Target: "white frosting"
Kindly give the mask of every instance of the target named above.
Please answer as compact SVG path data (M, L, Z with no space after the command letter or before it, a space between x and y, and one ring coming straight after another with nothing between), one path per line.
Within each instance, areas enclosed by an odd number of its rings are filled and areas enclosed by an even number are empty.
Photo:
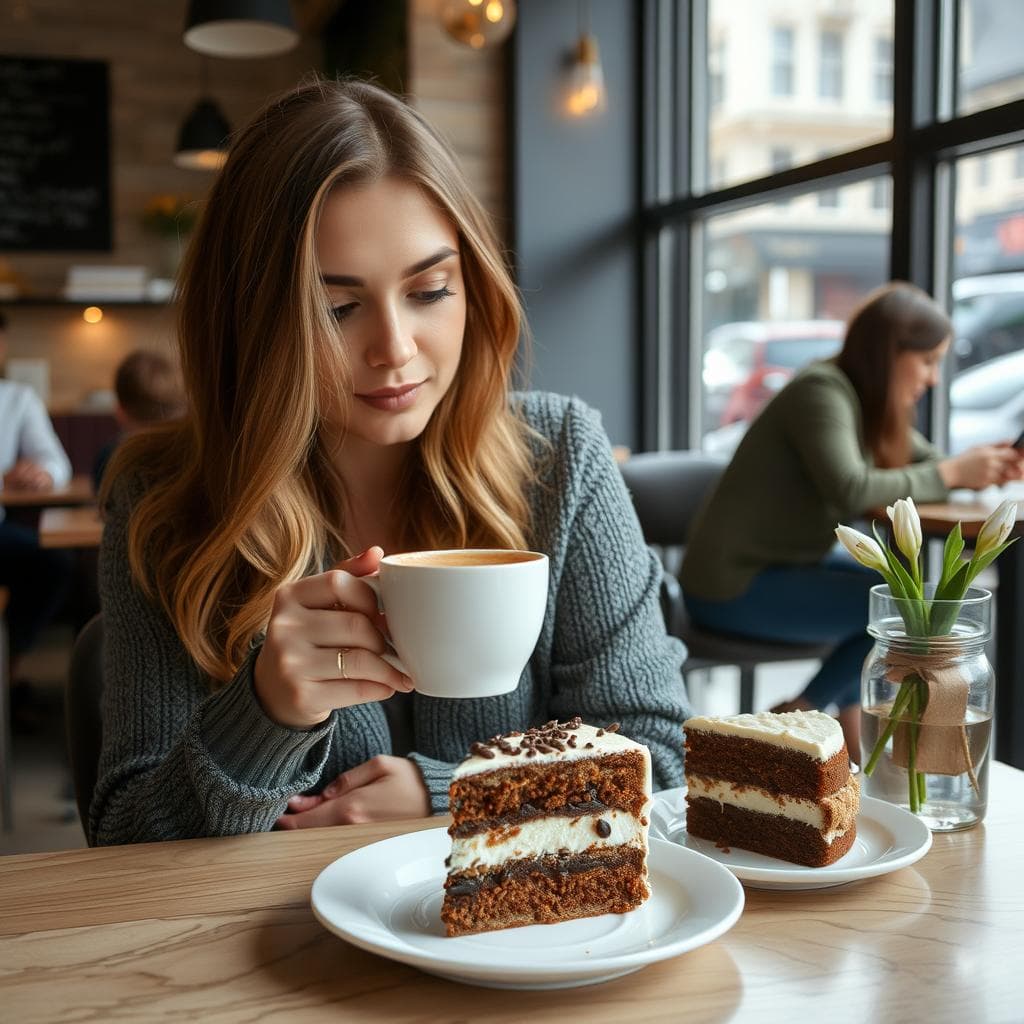
M820 761L827 761L842 749L844 742L842 731L837 720L819 711L795 711L780 713L764 712L723 717L693 717L684 722L684 731L701 731L722 735L740 737L800 751Z
M789 796L778 796L760 788L746 785L738 786L724 781L687 773L687 796L694 798L703 797L738 808L787 818L807 824L821 832L830 818L840 822L848 816L843 813L844 807L852 805L852 816L855 817L859 801L859 788L855 778L851 777L843 788L831 797L818 801ZM847 827L822 832L827 844L846 833ZM827 819L822 805L835 805Z
M517 825L510 825L471 836L453 839L449 867L450 873L458 873L474 867L492 868L511 860L532 859L565 851L580 853L592 847L632 846L647 850L648 827L640 824L639 819L628 812L608 809L603 812L572 818L554 816L541 818ZM600 818L610 825L610 834L602 839L594 827ZM646 821L649 803L643 811Z
M455 779L512 766L532 766L602 756L627 750L639 750L644 753L647 775L647 788L650 789L650 755L646 747L617 733L604 732L598 737L598 728L585 724L574 730L564 729L576 738L576 748L566 746L565 751L540 752L529 758L524 754L504 754L494 747L490 748L496 756L489 758L478 755L470 756L458 765L452 775ZM513 748L518 749L519 736L510 736L507 741ZM585 749L587 743L593 744L590 749Z

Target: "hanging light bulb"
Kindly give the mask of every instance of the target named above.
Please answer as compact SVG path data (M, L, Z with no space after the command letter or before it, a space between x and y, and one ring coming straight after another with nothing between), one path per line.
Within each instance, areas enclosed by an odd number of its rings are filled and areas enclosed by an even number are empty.
M513 28L516 17L516 0L446 0L441 12L442 22L447 32L456 40L475 49L499 44L505 40Z
M595 35L585 32L579 39L571 71L567 103L568 112L574 117L582 117L605 110L606 105L606 94L603 71L600 60L598 44Z

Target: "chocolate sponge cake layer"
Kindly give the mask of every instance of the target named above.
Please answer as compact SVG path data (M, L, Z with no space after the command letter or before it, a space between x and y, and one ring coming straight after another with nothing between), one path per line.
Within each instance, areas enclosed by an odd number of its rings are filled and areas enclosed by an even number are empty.
M450 877L447 882L441 915L449 937L524 925L556 923L567 919L628 912L641 905L650 896L646 878L645 851L634 848L599 849L562 857L555 856L508 862L499 870L470 872Z
M849 777L849 758L845 746L826 760L819 760L806 753L751 739L689 729L686 734L686 772L727 780L742 785L756 786L770 792L817 800L835 793L845 785Z
M454 824L449 832L454 836L547 815L570 816L614 809L640 816L647 804L647 763L639 751L628 750L596 758L581 758L560 763L532 764L528 762L452 780L449 801Z
M720 847L734 846L757 853L811 867L822 867L832 864L849 851L856 837L856 828L851 828L828 844L819 830L810 825L781 816L761 813L702 798L694 799L687 798L686 830L689 835L710 840Z

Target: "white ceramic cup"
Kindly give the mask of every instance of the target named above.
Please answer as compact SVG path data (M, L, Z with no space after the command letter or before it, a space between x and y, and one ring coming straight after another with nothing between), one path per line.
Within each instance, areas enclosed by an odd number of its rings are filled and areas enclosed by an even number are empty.
M546 609L549 565L547 556L537 552L491 549L469 549L407 553L383 557L378 576L362 578L376 590L398 658L384 656L412 679L419 694L445 698L480 698L514 691L537 642Z

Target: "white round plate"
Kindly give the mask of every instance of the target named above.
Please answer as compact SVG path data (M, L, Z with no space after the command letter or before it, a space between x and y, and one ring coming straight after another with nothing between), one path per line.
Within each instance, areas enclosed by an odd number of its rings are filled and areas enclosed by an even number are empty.
M326 866L313 883L311 902L314 914L326 928L356 946L449 979L487 987L517 989L555 989L593 984L616 978L710 942L728 930L740 916L744 901L742 886L720 865L676 844L651 839L648 865L652 895L639 909L623 915L612 914L549 925L534 925L453 938L447 937L440 916L450 838L444 828L400 835L356 850Z
M862 796L857 821L857 835L851 850L830 866L809 868L734 847L725 852L710 841L689 836L686 830L685 786L656 793L653 799L650 834L707 856L730 870L750 888L776 890L807 890L841 885L888 873L914 863L927 853L932 843L932 833L921 820L906 810L882 800Z

